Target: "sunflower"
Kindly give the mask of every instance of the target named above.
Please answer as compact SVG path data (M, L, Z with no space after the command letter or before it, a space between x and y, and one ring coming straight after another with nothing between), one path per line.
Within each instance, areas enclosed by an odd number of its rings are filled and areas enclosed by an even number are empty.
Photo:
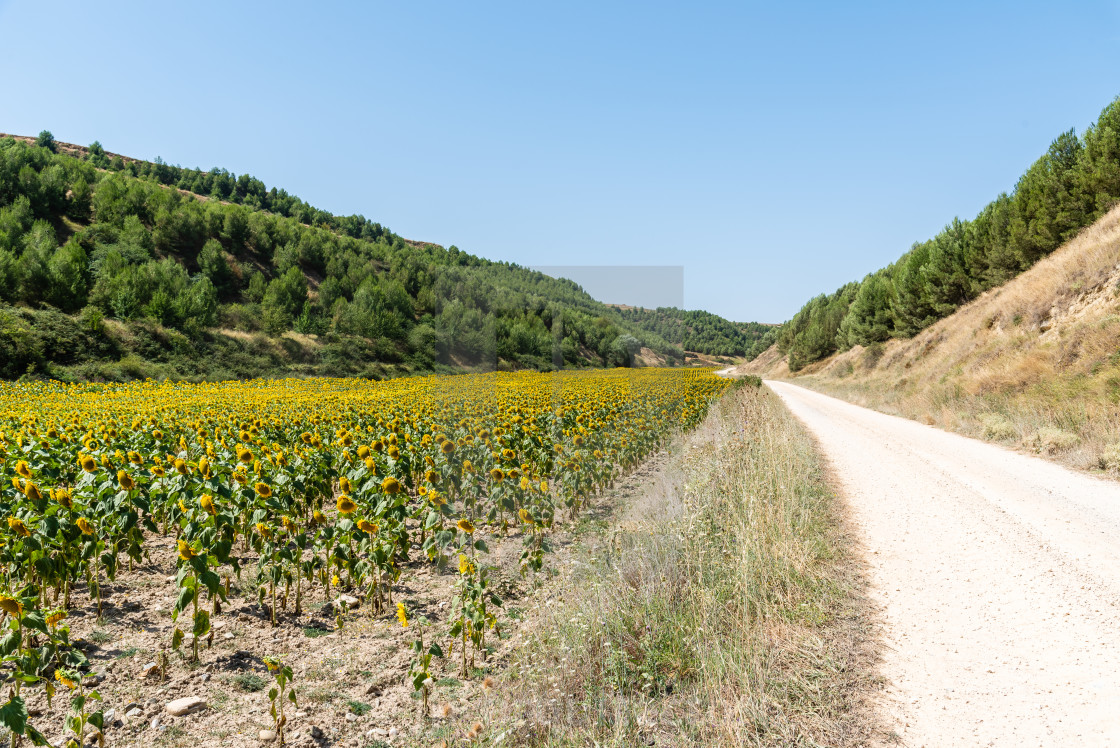
M254 458L253 453L248 448L241 444L236 447L237 458L242 462L248 464L252 462Z
M313 524L317 525L321 525L326 524L327 520L326 516L319 510L315 510L312 516L312 520Z
M362 445L357 448L356 453L359 458L364 460L370 456L370 449L367 445Z
M69 509L73 507L72 497L68 489L64 487L60 487L51 489L51 498L65 508Z
M521 508L518 513L520 518L523 523L529 524L533 524L533 518L526 508Z
M376 524L372 523L365 519L360 519L357 523L358 529L368 534L376 534L378 527Z
M503 480L505 476L503 472L500 468L494 467L489 472L489 476L492 482L499 482Z
M14 617L22 616L23 610L23 604L18 600L12 597L4 595L0 595L0 609Z
M269 485L262 482L256 482L254 488L257 494L263 498L270 498L272 495L272 491Z
M456 524L457 528L465 533L469 534L473 534L475 530L473 523L468 519L464 518L459 520Z
M175 471L182 475L186 476L189 472L189 468L185 460L180 458L176 458L173 463Z
M364 459L364 463L367 469L371 474L376 475L376 466L374 461L370 456Z
M347 494L352 492L352 486L348 478L344 476L339 477L339 484L341 492Z
M27 462L23 460L21 460L16 463L16 472L21 476L25 478L30 479L32 474Z
M22 520L16 517L8 517L7 522L10 530L22 537L30 537L30 531Z
M431 483L436 483L440 477L438 472L434 470L427 470L425 473L425 480Z
M401 484L396 478L389 476L384 479L381 484L382 489L386 494L393 495L399 493L401 489Z
M263 537L270 540L272 539L272 532L264 523L258 522L255 526L258 533Z
M339 513L347 516L357 510L357 506L347 495L339 495L336 506Z
M23 492L30 501L35 502L42 500L42 495L37 486L30 481L25 481L23 488Z
M181 560L188 561L198 555L185 540L181 539L177 541L178 552L178 556Z
M448 455L452 454L455 451L456 447L454 442L450 440L444 440L440 446L440 449L443 454Z
M458 566L460 574L465 576L474 573L475 567L467 556L460 553Z
M212 495L204 494L200 499L200 505L206 512L212 516L217 514Z
M80 517L75 521L80 531L85 535L92 535L95 533L95 529L87 519L83 517Z
M84 472L92 473L97 470L97 463L92 456L84 454L80 454L78 458L78 464Z
M396 460L400 458L400 452L398 447L394 445L389 447L388 451L388 455L391 459Z
M59 622L67 617L67 612L60 610L56 610L47 614L45 621L49 627L54 628Z
M408 628L409 622L405 606L403 603L398 602L396 614L403 628Z
M59 668L55 670L55 679L58 681L68 689L73 690L78 687L77 675L70 671Z
M117 472L117 480L122 490L129 491L133 490L136 486L134 480L127 472L121 470Z

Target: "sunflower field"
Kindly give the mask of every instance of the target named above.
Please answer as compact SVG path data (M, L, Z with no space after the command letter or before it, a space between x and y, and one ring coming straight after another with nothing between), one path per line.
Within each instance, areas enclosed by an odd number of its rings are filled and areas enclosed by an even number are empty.
M431 656L455 655L465 674L469 657L483 649L501 599L487 581L487 536L517 534L522 538L521 573L542 568L554 522L577 517L588 498L631 470L673 434L694 427L729 383L706 370L621 369L612 371L436 376L378 382L349 379L273 380L193 384L149 381L127 384L0 383L0 655L11 687L0 720L15 735L41 738L21 711L20 688L80 685L81 655L70 644L65 618L79 593L89 606L101 606L100 586L126 568L146 563L172 539L177 564L174 632L167 646L196 661L236 577L267 609L273 625L285 615L297 615L312 598L331 600L345 593L360 607L346 614L395 615L407 626L408 612L394 601L394 588L406 564L431 564L458 574L448 627L429 636L432 646L417 651L416 682L419 691ZM99 730L99 715L81 716Z

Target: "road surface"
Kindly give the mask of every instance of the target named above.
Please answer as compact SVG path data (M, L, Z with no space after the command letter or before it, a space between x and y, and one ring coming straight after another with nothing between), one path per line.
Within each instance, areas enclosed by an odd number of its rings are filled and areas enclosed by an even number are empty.
M872 598L882 606L885 643L882 674L890 685L884 705L885 727L911 746L1120 746L1120 484L1075 472L1044 460L846 403L785 382L767 383L818 439L859 530L869 565Z

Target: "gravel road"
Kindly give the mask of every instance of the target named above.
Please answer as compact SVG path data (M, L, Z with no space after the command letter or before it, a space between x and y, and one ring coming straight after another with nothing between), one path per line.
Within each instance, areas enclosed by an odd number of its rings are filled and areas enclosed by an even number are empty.
M881 673L890 685L883 705L885 724L908 746L1120 746L1120 484L1065 469L1048 461L849 404L785 382L767 382L819 440L861 536L869 566L872 598L882 606L886 647Z

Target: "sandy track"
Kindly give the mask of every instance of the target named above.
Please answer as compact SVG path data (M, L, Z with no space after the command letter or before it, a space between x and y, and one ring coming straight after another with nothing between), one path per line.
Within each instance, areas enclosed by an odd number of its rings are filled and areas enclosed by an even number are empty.
M881 672L890 685L885 707L885 722L908 746L1120 746L1120 484L1069 471L1055 464L1003 448L855 406L784 382L767 382L818 439L831 464L866 548L873 597L882 605L886 648Z

